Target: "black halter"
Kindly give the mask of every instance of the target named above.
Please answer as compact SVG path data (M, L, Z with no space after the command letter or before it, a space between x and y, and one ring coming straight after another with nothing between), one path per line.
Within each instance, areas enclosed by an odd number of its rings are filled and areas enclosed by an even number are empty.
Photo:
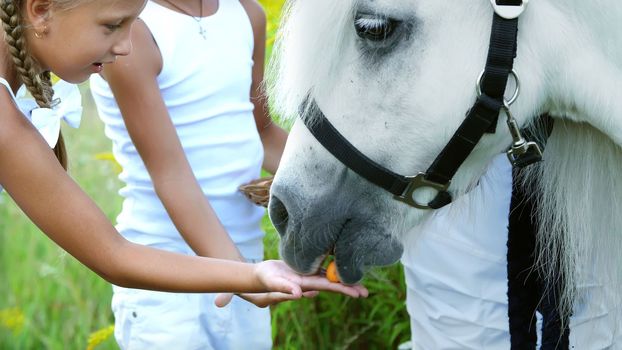
M419 209L438 209L450 203L453 199L447 190L454 175L485 133L494 133L500 112L503 107L509 115L504 97L506 85L513 68L513 61L516 56L518 19L528 0L491 0L495 11L493 20L488 55L485 68L478 83L478 97L458 129L425 173L420 173L415 176L404 176L397 174L373 161L360 152L333 127L314 101L310 101L305 113L312 113L315 118L304 118L307 128L322 145L346 166L364 178L391 193L399 200ZM419 203L414 197L415 190L428 187L437 191L435 198L428 203ZM526 152L512 162L518 166L524 166L539 160L538 152ZM518 133L515 143L522 141L520 147L524 147L524 140Z

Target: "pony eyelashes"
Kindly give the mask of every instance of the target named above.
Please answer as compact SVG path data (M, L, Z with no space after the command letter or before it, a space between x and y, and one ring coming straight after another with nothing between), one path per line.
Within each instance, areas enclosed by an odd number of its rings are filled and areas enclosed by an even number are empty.
M375 42L377 43L394 39L393 37L401 37L395 34L408 33L408 30L400 30L404 21L383 15L363 13L359 12L354 19L354 26L357 34L360 38L369 42ZM410 23L404 27L407 29L411 27Z
M387 22L387 18L385 18L363 17L359 17L355 19L355 24L357 27L364 28L369 30L373 30L385 26Z
M394 22L387 18L379 17L375 17L367 15L362 15L356 18L354 24L358 35L363 38L377 41L378 40L383 40L390 35L394 28Z

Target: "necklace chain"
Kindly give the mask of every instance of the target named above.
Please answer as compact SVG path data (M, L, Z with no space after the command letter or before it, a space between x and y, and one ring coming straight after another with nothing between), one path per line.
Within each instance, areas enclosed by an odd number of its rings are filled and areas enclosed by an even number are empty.
M199 34L204 38L202 39L207 39L206 34L206 32L202 25L201 21L203 17L203 0L199 0L200 4L200 14L199 16L195 16L193 15L188 11L184 9L170 0L163 0L178 10L182 13L192 18L196 21L199 26Z

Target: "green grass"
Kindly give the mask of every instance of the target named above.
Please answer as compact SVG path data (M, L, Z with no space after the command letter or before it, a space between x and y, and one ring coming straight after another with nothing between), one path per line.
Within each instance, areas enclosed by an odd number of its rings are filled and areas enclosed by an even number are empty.
M31 223L4 192L0 197L0 298L0 349L47 349L58 350L87 349L90 335L99 330L105 335L114 321L110 310L111 286L97 276L55 245ZM333 294L322 294L316 298L280 304L272 308L274 348L286 350L325 349L391 349L410 338L408 318L405 308L405 289L401 265L371 271L364 282L371 292L370 298L357 300ZM80 130L64 129L70 160L70 173L87 193L93 198L113 222L121 207L121 197L116 193L120 187L114 162L96 159L98 154L110 152L110 143L103 134L103 126L97 117L89 95L85 94L85 113ZM278 258L278 237L266 216L263 225L266 232L266 258ZM263 0L269 16L269 44L275 32L282 0ZM99 350L118 349L111 336L95 347Z

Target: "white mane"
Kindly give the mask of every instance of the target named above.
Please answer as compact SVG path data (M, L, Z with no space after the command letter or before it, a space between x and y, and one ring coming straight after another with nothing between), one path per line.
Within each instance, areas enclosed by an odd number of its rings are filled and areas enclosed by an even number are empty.
M324 0L304 1L294 0L288 2L284 10L284 18L293 20L285 20L275 43L273 59L269 68L269 94L274 101L273 105L277 114L289 118L295 117L302 103L313 90L321 87L332 75L334 68L330 63L339 62L339 54L345 37L344 32L351 24L351 19L357 0L350 0L328 1ZM317 64L320 57L323 64Z
M542 224L539 235L543 264L547 263L548 277L553 280L559 278L555 273L557 261L565 274L567 287L563 307L568 312L577 296L576 286L581 284L588 274L596 275L598 283L622 286L622 180L622 99L622 3L618 0L538 0L531 2L519 25L519 52L515 65L520 71L525 88L513 109L523 125L528 124L530 118L542 112L548 112L555 117L555 127L546 147L544 162L529 168L523 179L540 179L539 183L531 187L540 204L538 215ZM336 63L340 61L340 52L346 43L357 3L364 0L298 0L290 2L286 21L275 51L271 89L274 105L281 115L294 116L307 96L332 85ZM472 65L483 66L488 41L480 43L482 62L464 62L465 70L478 70ZM469 1L455 6L477 6L488 12L492 11L488 0ZM491 138L487 146L494 143L495 153L507 146L507 137ZM473 175L481 171L474 164L481 163L477 154L462 166L473 169ZM611 308L620 311L621 293L611 297ZM456 101L473 100L473 92L467 89L464 96L457 96ZM489 31L489 17L483 17L481 27ZM484 151L480 156L490 158ZM465 169L458 174L469 174ZM392 2L382 0L383 5Z

